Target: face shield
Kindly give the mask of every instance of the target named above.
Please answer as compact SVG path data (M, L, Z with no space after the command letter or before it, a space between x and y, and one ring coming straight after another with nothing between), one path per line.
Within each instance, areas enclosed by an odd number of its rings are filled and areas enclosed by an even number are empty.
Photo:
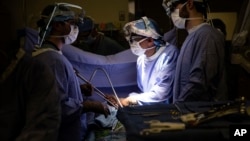
M158 30L155 24L154 24L152 20L149 20L147 17L143 17L139 20L133 21L126 24L123 29L125 36L126 39L130 42L131 42L133 34L134 35L145 37L152 37L150 38L157 39L161 37L161 35L159 33L159 28Z
M69 21L70 19L71 24L79 25L77 24L83 22L84 13L83 8L77 5L66 3L55 3L51 10L48 7L48 11L44 10L45 12L41 15L42 25L40 22L40 27L38 23L40 35L39 46L40 48L42 44L45 38L45 37L49 36L51 29L50 24L53 22L62 22ZM74 14L77 13L79 14ZM38 22L39 24L39 21Z

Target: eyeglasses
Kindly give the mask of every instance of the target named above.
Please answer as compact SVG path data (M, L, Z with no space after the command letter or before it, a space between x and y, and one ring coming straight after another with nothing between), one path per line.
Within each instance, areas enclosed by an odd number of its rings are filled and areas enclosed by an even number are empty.
M147 37L141 36L130 36L129 42L132 43L134 41L139 41Z
M76 21L74 19L70 19L70 20L63 21L70 24L71 25L76 25Z

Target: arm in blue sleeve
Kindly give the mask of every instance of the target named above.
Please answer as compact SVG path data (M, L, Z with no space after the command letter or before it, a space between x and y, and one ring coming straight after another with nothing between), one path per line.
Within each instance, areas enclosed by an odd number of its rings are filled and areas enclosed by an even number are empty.
M155 77L155 82L151 88L149 89L151 90L140 94L134 95L130 95L134 98L141 101L146 102L157 102L170 99L172 96L173 88L173 84L175 71L177 58L179 53L178 50L174 49L175 50L169 50L168 54L164 54L164 53L159 57L157 62L155 66L154 67L157 71L153 74L150 75ZM144 82L147 83L149 82Z
M67 116L71 115L75 113L80 113L80 112L82 108L82 97L79 84L75 74L73 70L71 65L68 63L58 61L53 69L57 82L61 99L62 108L62 112L63 116Z

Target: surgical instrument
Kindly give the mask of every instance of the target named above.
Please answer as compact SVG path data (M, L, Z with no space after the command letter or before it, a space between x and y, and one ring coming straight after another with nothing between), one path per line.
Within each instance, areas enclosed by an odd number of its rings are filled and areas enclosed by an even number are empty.
M144 129L139 133L142 135L147 135L151 133L159 133L163 131L164 130L169 130L167 131L174 130L183 130L185 129L185 125L184 123L170 122L162 122L158 120L149 120L151 121L146 121L143 123L148 123L150 127L151 128Z
M114 90L113 85L108 74L107 73L103 68L97 68L93 73L91 77L91 80L97 71L98 70L102 70L106 76L111 86L113 92L118 103L121 108L123 108L123 106L120 101L118 95L116 93L115 88Z
M180 117L183 122L186 123L187 123L192 126L195 126L199 124L212 119L217 118L228 115L235 114L248 114L249 107L246 107L246 102L244 97L240 98L242 99L237 100L234 102L228 103L214 109L211 109L211 110L199 113L191 113L183 115Z
M93 89L96 91L98 95L108 102L113 106L116 108L117 108L119 107L108 99L106 97L104 93L97 88L92 85ZM92 84L90 82L79 73L79 71L74 68L75 74L81 79L87 83Z

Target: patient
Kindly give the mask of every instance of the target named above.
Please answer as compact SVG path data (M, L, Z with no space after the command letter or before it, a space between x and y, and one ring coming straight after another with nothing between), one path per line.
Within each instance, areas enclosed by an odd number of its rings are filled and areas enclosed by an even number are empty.
M124 98L119 98L123 106L134 105L144 105L158 103L171 103L172 99L173 91L173 83L176 64L177 59L179 52L178 48L163 41L158 25L155 21L146 17L142 17L141 19L127 23L124 27L126 38L130 44L130 48L133 53L138 56L137 63L137 83L140 90L139 92L131 92L128 97Z

